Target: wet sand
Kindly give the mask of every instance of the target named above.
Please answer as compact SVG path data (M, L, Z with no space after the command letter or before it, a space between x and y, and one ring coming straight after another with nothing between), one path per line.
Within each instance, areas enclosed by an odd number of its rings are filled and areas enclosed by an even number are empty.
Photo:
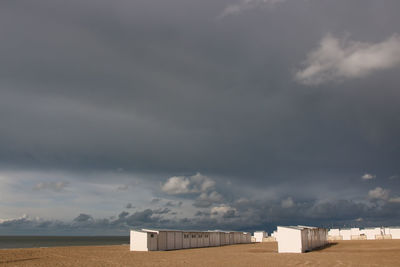
M277 254L277 242L235 245L219 247L153 252L130 252L128 245L104 246L70 247L37 248L25 249L8 249L0 250L0 266L192 266L321 266L400 266L400 240L363 240L359 241L339 241L324 249L302 254Z

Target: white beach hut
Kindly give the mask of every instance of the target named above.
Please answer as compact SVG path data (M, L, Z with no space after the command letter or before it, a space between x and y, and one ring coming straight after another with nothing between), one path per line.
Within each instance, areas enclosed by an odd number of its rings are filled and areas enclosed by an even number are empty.
M322 228L303 226L278 226L278 253L302 253L323 246L327 244L327 230Z
M400 239L400 227L389 227L389 233L387 234L390 234L392 239Z
M328 239L333 240L342 240L343 238L340 234L340 229L330 229L328 232Z
M158 231L131 231L130 234L130 250L133 251L154 251L158 250Z
M382 229L380 228L366 228L362 230L366 236L367 240L374 240L383 236Z
M263 238L266 238L268 236L267 232L263 231L256 231L255 233L254 231L255 242L263 242Z
M130 251L147 251L166 250L170 250L216 246L233 244L236 236L237 243L251 243L251 234L244 232L212 231L191 231L169 230L159 230L144 229L140 230L132 230L130 233Z
M352 228L350 229L351 231L351 238L352 240L356 240L360 239L361 233L360 229L358 228Z
M340 229L340 236L342 236L342 239L345 240L351 240L351 234L352 236L351 229L349 228L342 228L344 229Z

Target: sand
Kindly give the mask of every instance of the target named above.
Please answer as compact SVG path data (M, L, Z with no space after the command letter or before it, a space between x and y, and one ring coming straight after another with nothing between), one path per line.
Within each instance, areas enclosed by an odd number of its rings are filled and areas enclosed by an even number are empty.
M277 242L235 245L219 247L153 252L130 252L128 245L110 246L66 247L20 249L10 249L0 250L0 266L191 266L313 266L400 266L400 240L361 240L359 241L339 241L324 249L302 254L277 254Z

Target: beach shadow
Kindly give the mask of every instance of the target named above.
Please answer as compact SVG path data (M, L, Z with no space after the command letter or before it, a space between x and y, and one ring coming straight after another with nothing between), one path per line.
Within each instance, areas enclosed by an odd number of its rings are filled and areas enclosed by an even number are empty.
M312 251L318 251L323 250L336 245L339 243L336 242L331 242L323 246L313 249Z
M0 264L12 263L21 262L35 260L41 259L37 257L38 258L30 258L22 259L10 260L0 261Z

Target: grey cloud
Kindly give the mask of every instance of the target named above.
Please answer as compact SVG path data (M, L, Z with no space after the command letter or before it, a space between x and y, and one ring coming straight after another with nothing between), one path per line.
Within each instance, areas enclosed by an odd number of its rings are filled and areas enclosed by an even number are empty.
M361 178L364 180L369 180L377 178L375 177L377 176L369 173L365 173Z
M83 223L92 222L94 220L93 217L87 214L82 213L78 215L73 221L79 223Z
M117 189L117 190L121 191L125 191L129 189L129 185L120 185L122 186L118 186Z
M193 206L198 207L209 207L214 204L221 203L223 202L223 198L222 195L215 191L213 191L209 193L203 193L197 198L193 204Z
M183 203L182 201L168 201L165 205L165 206L170 207L181 207Z
M363 227L381 225L394 225L400 217L399 202L389 202L378 204L357 202L345 200L328 202L297 202L295 206L284 208L278 203L262 201L250 201L244 206L232 206L222 205L212 208L208 211L197 210L194 218L171 218L165 217L172 213L167 209L153 210L149 209L138 211L130 215L126 212L122 212L115 218L94 219L90 214L80 214L71 222L65 222L46 220L24 216L20 218L7 220L0 220L0 233L10 232L40 231L46 231L52 233L84 233L97 232L122 233L127 234L129 229L133 227L140 228L146 227L179 229L226 229L247 230L264 229L273 230L277 224L303 224L307 222L313 225L329 227L333 226L340 227L352 225Z
M150 209L147 209L143 211L138 211L126 218L126 223L127 221L128 225L142 224L144 223L151 222L155 219L152 218L152 216L154 212Z
M120 219L127 217L129 214L129 212L126 212L124 211L122 212L118 215L119 220Z
M171 212L172 211L168 208L163 208L161 209L162 208L154 210L153 209L153 213L156 214L166 214Z
M134 206L130 203L128 203L125 207L125 208L130 209L132 209L136 207Z
M236 211L234 210L228 210L225 214L224 212L223 218L229 219L230 218L235 218L236 216Z
M376 187L376 188L369 191L368 193L368 197L372 199L376 199L387 200L389 197L389 191L380 187Z
M191 194L196 193L203 193L211 189L215 186L215 181L214 181L208 177L198 173L194 175L189 177L180 176L176 177L170 177L162 186L162 191L168 194L173 195Z
M291 197L288 197L288 198L281 201L281 206L284 208L290 208L294 206L294 202Z
M67 187L69 183L67 182L59 181L61 182L40 182L36 184L33 188L33 190L41 191L44 190L50 190L55 192L59 192L63 191Z
M122 229L128 225L151 225L216 228L249 228L286 222L321 223L355 221L354 213L366 223L379 221L396 222L384 214L397 214L396 192L400 190L399 179L373 179L363 182L360 176L366 172L379 177L388 177L400 173L398 161L400 142L398 71L395 63L385 65L381 59L394 51L399 21L400 1L350 0L326 1L286 1L269 8L257 8L218 20L214 19L224 8L241 1L187 1L181 0L113 1L113 8L105 1L66 1L60 2L37 0L34 5L25 1L0 1L0 24L9 26L1 28L0 62L0 170L43 171L55 170L77 179L66 188L78 188L80 183L92 180L112 183L111 191L121 185L131 185L129 178L123 179L115 173L137 178L142 182L129 189L145 189L154 193L140 203L119 194L118 199L109 199L110 206L121 207L121 203L131 202L142 209L123 218L94 219L95 229L116 225ZM293 80L299 65L310 51L319 51L318 44L328 32L339 42L336 50L350 57L339 57L341 64L358 55L379 58L378 63L365 64L358 71L344 75L342 65L335 62L308 76L302 73L317 62L311 61L300 69L303 78L318 80L321 75L329 78L312 86ZM170 201L185 201L181 211L196 213L196 205L209 215L172 219L172 213L158 214L146 207L155 196ZM11 185L5 205L8 214L15 214L13 192L49 198L49 203L59 203L64 194L34 194L31 189L38 182L51 182L50 178L41 180L29 179L19 185ZM235 217L225 221L211 217L211 208L225 204L235 209ZM390 188L393 195L383 202L367 199L368 191L377 187ZM89 212L93 218L104 213L98 196ZM191 177L197 172L209 178L216 184L203 187L205 179L195 182ZM324 200L330 211L338 210L340 221L319 210ZM282 203L289 195L294 203L283 210ZM329 82L330 72L346 83ZM165 185L170 177L178 177L161 192L159 185ZM11 182L0 176L0 190ZM25 203L27 212L37 204ZM209 197L215 190L222 198ZM340 44L347 32L350 37ZM266 6L263 1L249 1ZM88 194L82 193L81 199L89 198ZM317 209L315 216L307 212ZM251 223L245 218L255 218Z
M400 203L400 197L393 197L388 200L388 201L394 203Z
M309 85L314 85L339 80L363 77L373 72L392 68L400 65L400 36L395 34L383 42L372 44L345 40L341 40L330 35L325 36L321 41L318 49L310 53L305 63L304 69L300 70L296 73L296 79L301 83Z
M151 204L155 204L160 202L162 200L159 198L152 198L151 203Z
M212 214L209 212L204 212L199 210L199 212L198 210L195 214L195 216L209 216Z
M224 9L218 17L220 19L230 15L236 15L246 10L248 10L258 8L263 5L269 5L271 6L277 3L283 2L288 0L241 0L234 4L230 4L226 7Z

